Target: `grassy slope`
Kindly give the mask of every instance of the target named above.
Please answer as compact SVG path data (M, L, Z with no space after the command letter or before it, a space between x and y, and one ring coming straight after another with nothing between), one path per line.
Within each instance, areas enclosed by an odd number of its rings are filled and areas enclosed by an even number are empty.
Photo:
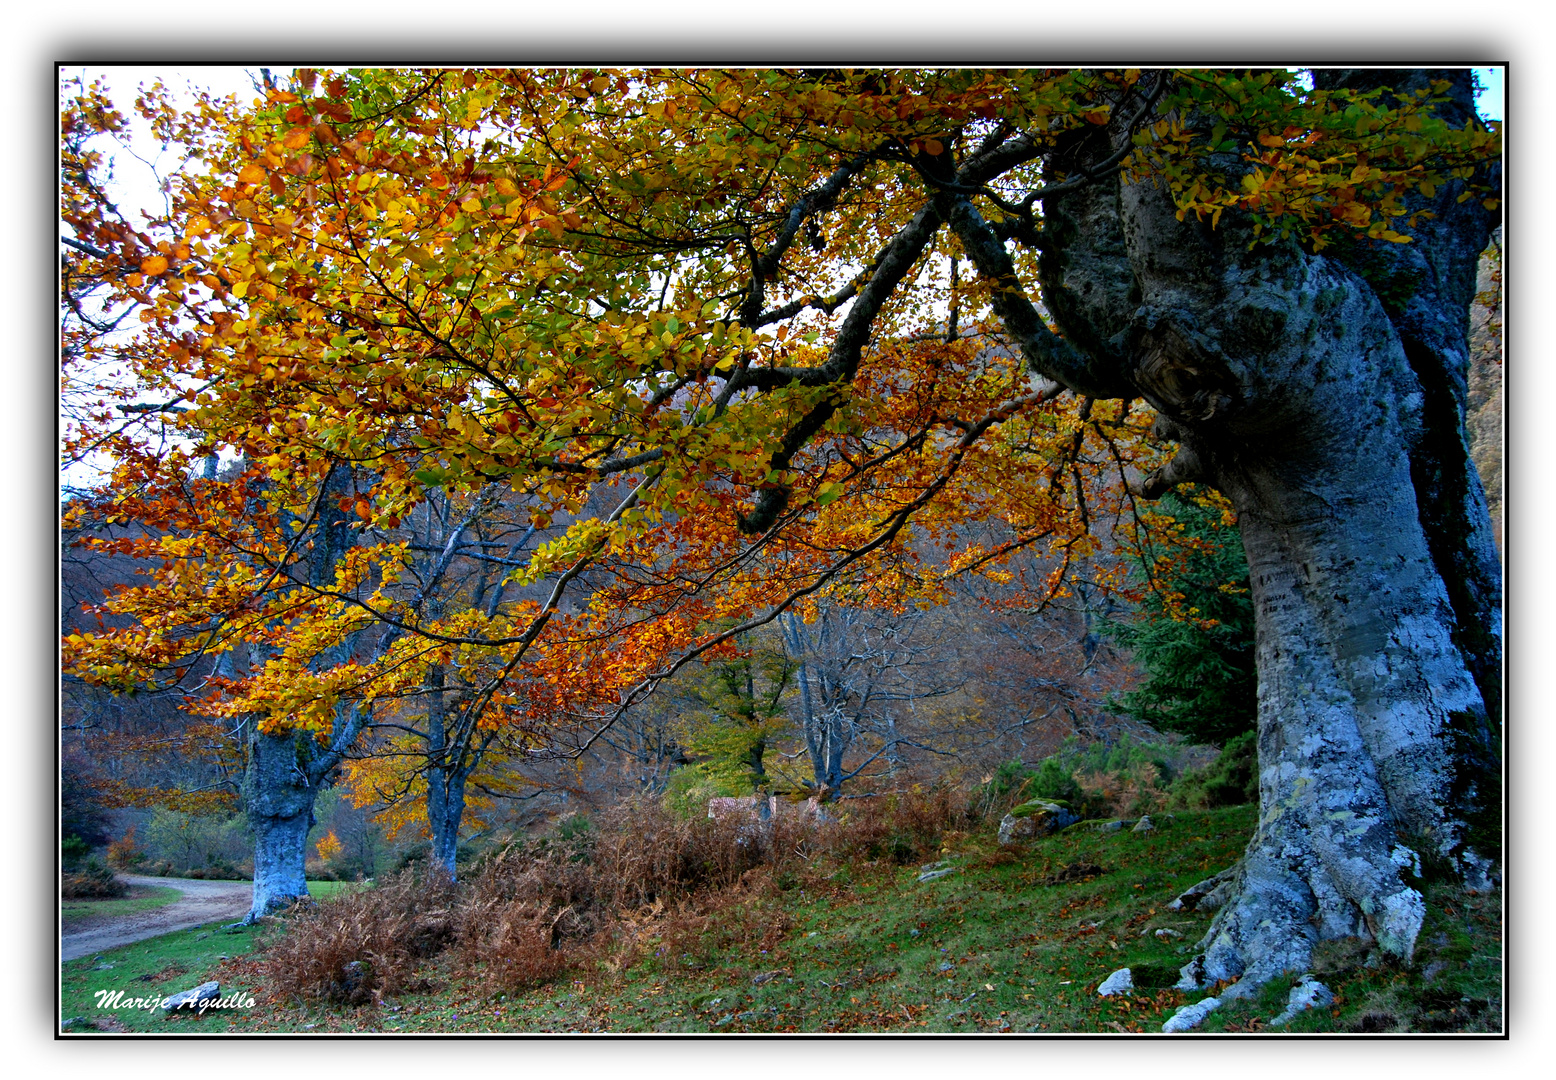
M942 854L956 870L938 881L918 882L919 866L822 866L734 897L704 916L667 916L641 927L638 936L547 986L512 992L496 991L491 977L461 978L444 957L422 968L434 989L391 999L381 1007L345 1008L295 1002L269 1003L229 1020L234 1030L407 1031L824 1032L1156 1032L1176 1007L1202 997L1156 988L1125 998L1099 998L1094 988L1109 972L1126 965L1169 982L1207 925L1209 916L1169 912L1164 906L1175 893L1236 859L1255 821L1252 807L1180 815L1153 834L1068 831L1016 854L1000 851L988 836L952 838ZM1315 967L1339 996L1334 1007L1302 1015L1288 1031L1497 1030L1501 1023L1500 898L1473 897L1443 885L1428 890L1431 913L1412 970L1368 969L1344 945L1326 946ZM1287 984L1276 984L1258 1001L1234 1004L1212 1014L1205 1031L1256 1031L1284 1005ZM230 964L226 981L257 978L252 964Z

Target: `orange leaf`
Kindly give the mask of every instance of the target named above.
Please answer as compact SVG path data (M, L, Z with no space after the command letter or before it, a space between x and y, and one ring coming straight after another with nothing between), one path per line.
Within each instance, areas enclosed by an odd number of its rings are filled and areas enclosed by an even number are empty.
M158 255L144 259L140 265L141 272L147 276L154 276L162 273L168 268L169 262L166 257Z
M257 184L263 182L266 176L265 170L256 162L252 162L240 171L238 175L239 182Z

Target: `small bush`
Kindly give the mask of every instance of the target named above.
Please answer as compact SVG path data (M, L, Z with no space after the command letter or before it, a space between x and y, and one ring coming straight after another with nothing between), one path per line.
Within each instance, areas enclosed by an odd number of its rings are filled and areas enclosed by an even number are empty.
M874 799L849 800L838 805L836 825L823 830L817 837L816 848L834 857L850 861L887 860L898 865L906 865L938 852L945 833L970 828L974 816L953 789L941 785L927 790L915 789Z
M1248 732L1228 740L1217 758L1206 767L1186 774L1173 788L1172 801L1175 806L1186 809L1208 809L1252 803L1258 801L1257 733Z
M976 789L970 802L970 811L974 817L986 819L999 819L1013 806L1027 798L1027 791L1036 773L1019 759L1012 759L1003 763Z
M63 872L61 882L61 897L67 899L92 899L122 897L129 891L127 885L115 877L113 871L96 858L87 858L83 862Z
M1083 793L1071 770L1065 767L1057 757L1049 757L1042 761L1032 779L1028 789L1029 797L1059 802L1073 807L1082 799Z
M90 854L91 848L89 844L78 836L74 835L69 835L64 837L61 843L61 854L64 861L68 864L73 864L84 858Z
M110 865L119 868L128 868L145 861L146 855L138 846L135 826L131 825L121 837L108 845L107 858Z

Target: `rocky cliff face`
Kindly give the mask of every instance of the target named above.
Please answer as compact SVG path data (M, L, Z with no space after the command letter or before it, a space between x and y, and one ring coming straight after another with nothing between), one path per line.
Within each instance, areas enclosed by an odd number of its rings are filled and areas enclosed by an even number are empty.
M1477 284L1477 298L1471 312L1471 361L1468 382L1468 413L1467 424L1471 454L1485 489L1499 553L1503 547L1503 360L1502 337L1502 232L1499 227L1480 262Z

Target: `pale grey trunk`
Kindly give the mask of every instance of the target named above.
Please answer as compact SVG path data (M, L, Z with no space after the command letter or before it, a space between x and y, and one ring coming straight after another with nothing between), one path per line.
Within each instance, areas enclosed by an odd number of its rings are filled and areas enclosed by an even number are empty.
M429 776L428 813L431 836L431 867L452 882L457 879L456 862L459 830L465 803L464 778L456 772L432 770L442 775Z
M253 921L309 896L304 872L308 831L314 823L313 808L318 790L307 775L311 751L308 734L253 735L250 737L243 789L247 820L255 839L254 870L252 901L247 921Z
M1403 255L1406 245L1357 245L1350 258L1307 255L1292 244L1252 245L1248 223L1229 213L1220 224L1177 220L1173 203L1155 182L1124 186L1107 180L1046 203L1041 271L1045 300L1067 335L1064 343L1046 340L1025 298L1008 288L995 294L994 305L1036 369L1085 393L1144 396L1162 417L1158 433L1180 444L1174 462L1139 485L1147 498L1186 480L1202 480L1227 493L1239 515L1256 609L1259 700L1260 821L1237 873L1236 886L1185 972L1187 982L1240 978L1240 993L1284 972L1305 970L1318 940L1354 935L1372 939L1383 953L1408 962L1424 916L1422 863L1454 872L1473 887L1490 883L1500 834L1496 719L1500 689L1500 576L1483 497L1463 449L1464 340L1476 258L1490 231L1485 215L1455 208L1460 184L1443 185L1438 218ZM985 278L1011 280L1013 267L967 200L946 195L942 209ZM1046 161L1050 173L1072 173L1111 154L1119 132L1084 132ZM1374 287L1380 258L1386 275L1403 267L1415 274L1410 303L1387 310ZM1073 371L1072 346L1087 358L1079 377Z
M457 778L457 771L447 759L448 752L443 670L433 665L427 674L428 702L427 811L431 840L431 865L434 871L443 874L452 882L456 877L455 859L459 824L463 808L463 785Z
M1158 194L1125 191L1126 219L1142 223L1134 255L1151 321L1138 338L1142 359L1133 376L1179 443L1178 477L1206 480L1228 495L1238 511L1256 611L1259 682L1260 823L1245 855L1233 900L1220 911L1187 974L1198 982L1242 977L1242 993L1284 972L1303 971L1318 940L1350 936L1370 937L1384 953L1408 962L1423 919L1422 860L1453 868L1470 884L1484 887L1491 862L1470 838L1469 816L1491 797L1482 765L1488 712L1467 651L1454 639L1461 624L1423 524L1411 456L1430 424L1421 387L1393 325L1369 285L1331 261L1293 253L1243 265L1227 260L1209 287L1160 270L1151 240L1169 233Z
M824 798L836 798L843 782L843 758L848 745L847 718L844 713L837 680L829 676L825 659L815 672L816 686L812 688L812 669L805 657L812 651L797 616L784 615L785 644L796 661L802 708L802 731L816 786ZM819 630L821 647L815 651L826 658L833 631L843 635L843 627L824 612ZM840 640L835 648L845 652L846 640Z
M326 743L321 745L311 731L260 734L257 717L252 720L242 789L247 818L255 838L255 866L252 905L246 921L250 922L308 896L305 874L307 835L314 823L313 807L320 788L354 742L365 715L345 702L335 708L335 720ZM338 467L330 473L321 492L308 568L312 585L332 583L336 563L353 542L350 521L335 501L351 488L350 470ZM350 657L350 642L326 651L314 664L333 665ZM253 658L257 667L263 665L263 653L257 650Z

